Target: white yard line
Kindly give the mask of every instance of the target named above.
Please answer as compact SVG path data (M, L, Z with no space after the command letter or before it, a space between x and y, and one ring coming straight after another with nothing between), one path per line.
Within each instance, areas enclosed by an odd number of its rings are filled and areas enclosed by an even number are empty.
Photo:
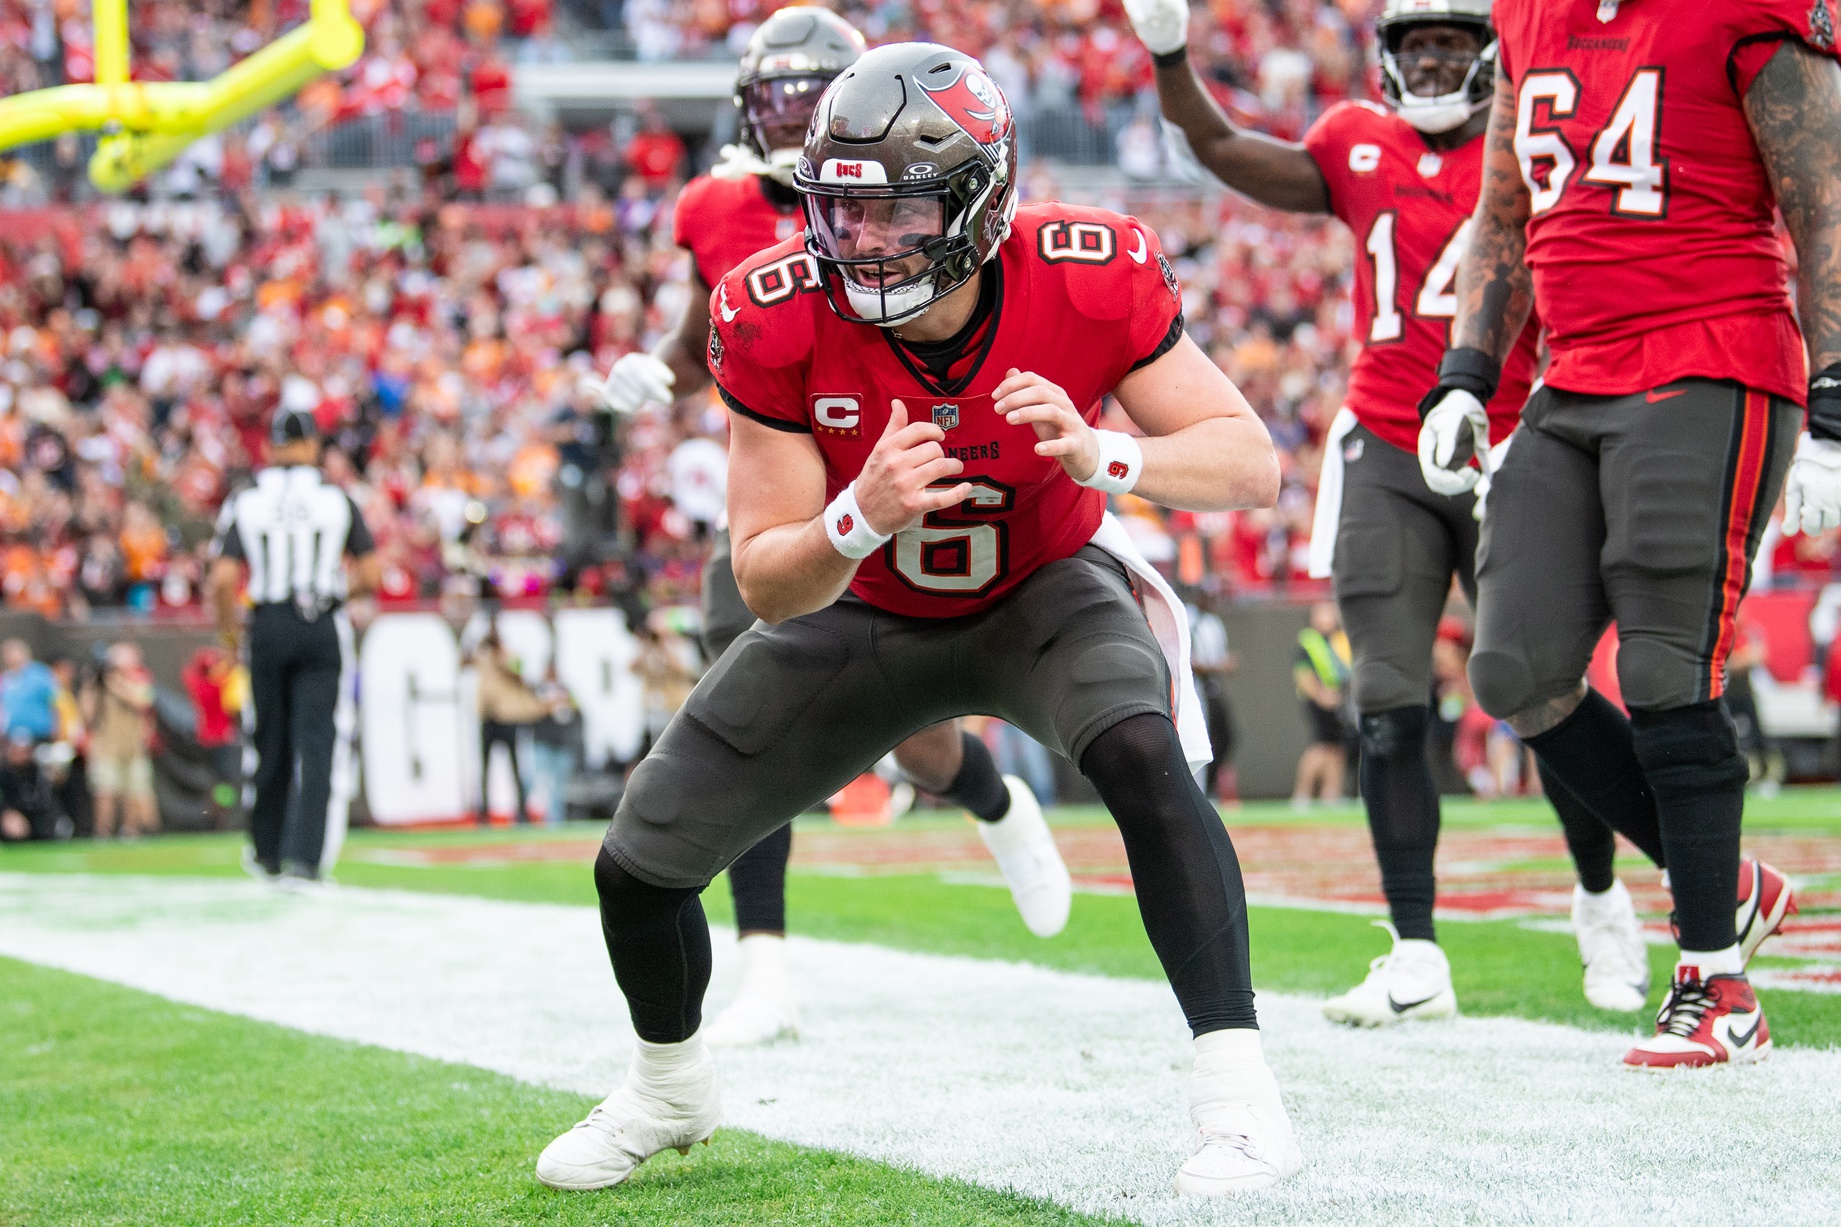
M720 1056L727 1125L1148 1223L1649 1223L1706 1216L1778 1224L1835 1222L1841 1205L1841 1051L1785 1050L1760 1067L1669 1077L1619 1070L1620 1037L1510 1019L1479 1019L1366 1034L1329 1026L1309 999L1261 993L1265 1042L1305 1148L1307 1167L1295 1181L1253 1198L1217 1205L1174 1199L1168 1181L1190 1145L1184 1104L1189 1047L1177 1008L1163 984L1075 975L1021 965L794 938L789 953L807 1029L802 1042ZM600 1095L617 1083L632 1039L590 909L351 889L316 897L278 896L251 882L122 876L0 875L0 953L291 1027L493 1069L529 1082ZM718 931L712 1003L727 1001L739 974L732 935Z

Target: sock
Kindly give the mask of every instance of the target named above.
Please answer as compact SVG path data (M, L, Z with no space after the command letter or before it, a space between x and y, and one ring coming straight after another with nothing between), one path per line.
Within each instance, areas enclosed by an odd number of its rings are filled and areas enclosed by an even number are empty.
M658 887L628 873L603 847L597 857L594 870L605 945L639 1039L661 1045L673 1045L692 1038L700 1027L702 999L710 978L711 958L708 927L697 890Z
M1735 730L1722 702L1716 700L1662 711L1636 711L1631 715L1636 749L1655 800L1662 840L1666 850L1680 946L1687 951L1722 951L1736 943L1735 912L1740 856L1740 834L1748 764L1738 749Z
M792 827L789 823L757 842L730 865L728 875L738 931L744 934L762 933L784 934L786 927L785 877L792 844Z
M1434 861L1440 826L1439 799L1425 751L1430 710L1421 704L1360 716L1361 754L1359 780L1384 891L1396 930L1402 937L1435 941L1433 917L1435 898Z
M1194 1035L1256 1026L1244 887L1238 863L1224 824L1191 777L1171 718L1156 712L1130 716L1094 739L1081 757L1080 770L1094 785L1120 828L1145 929Z
M1615 881L1614 864L1616 850L1615 833L1585 806L1564 782L1537 756L1536 763L1546 797L1558 817L1581 884L1587 893L1596 895L1609 891Z
M1010 804L1009 791L997 769L990 751L980 739L962 731L962 762L959 772L942 796L946 799L965 808L979 821L998 822L1007 814Z
M743 975L738 996L763 996L779 999L790 998L791 988L785 962L785 939L782 934L752 933L741 938L739 943L743 962Z
M1667 864L1653 795L1634 744L1634 731L1630 720L1598 692L1589 689L1579 707L1556 727L1524 741L1553 775L1586 810L1611 829L1623 835L1661 867Z
M1278 1085L1263 1057L1260 1033L1256 1028L1233 1028L1207 1032L1194 1037L1195 1059L1191 1081L1190 1098L1192 1113L1198 1114L1211 1107L1250 1100L1260 1106L1283 1111Z
M1696 978L1703 980L1714 975L1740 975L1744 971L1740 949L1736 942L1731 947L1714 951L1697 951L1681 948L1676 969L1691 968L1696 970Z
M693 1035L684 1041L669 1043L655 1043L640 1039L636 1040L636 1049L628 1070L626 1085L629 1090L641 1096L670 1105L692 1102L707 1082L709 1058L701 1037Z

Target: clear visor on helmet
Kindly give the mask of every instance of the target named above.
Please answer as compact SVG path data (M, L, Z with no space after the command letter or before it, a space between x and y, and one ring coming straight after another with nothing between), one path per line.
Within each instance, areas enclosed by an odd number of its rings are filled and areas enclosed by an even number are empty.
M940 195L828 195L808 194L808 217L819 254L845 268L846 275L864 285L885 288L925 272L931 261L924 248L945 236L945 201Z
M744 122L757 140L763 153L799 149L803 146L811 117L831 78L817 75L806 75L775 78L750 84L742 90Z

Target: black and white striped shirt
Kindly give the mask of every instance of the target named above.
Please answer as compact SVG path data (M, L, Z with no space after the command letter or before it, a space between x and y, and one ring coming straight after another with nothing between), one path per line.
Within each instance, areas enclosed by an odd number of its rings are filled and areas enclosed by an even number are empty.
M319 469L311 466L275 467L259 470L252 485L232 495L222 506L213 549L217 555L245 562L249 569L248 592L253 603L264 604L288 602L304 607L328 608L346 598L345 556L361 557L374 551L374 541L355 504L342 489L324 482Z

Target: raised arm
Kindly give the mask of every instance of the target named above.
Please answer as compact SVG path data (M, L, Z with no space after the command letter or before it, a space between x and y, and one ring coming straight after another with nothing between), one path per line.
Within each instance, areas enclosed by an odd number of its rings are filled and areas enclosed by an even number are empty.
M1482 185L1471 226L1471 236L1456 276L1457 314L1451 329L1451 349L1478 349L1499 364L1506 360L1533 307L1532 279L1524 262L1526 224L1531 214L1530 197L1516 151L1517 110L1515 90L1506 73L1498 73L1485 150Z
M1182 131L1198 161L1227 186L1263 204L1290 211L1324 213L1330 209L1328 190L1314 159L1300 145L1236 128L1207 92L1187 56L1186 31L1189 14L1187 0L1126 0L1126 9L1138 35L1152 53L1156 67L1156 84L1163 116Z
M689 295L685 310L675 328L649 353L633 352L616 359L605 380L587 380L585 385L607 409L618 414L632 414L648 403L666 404L699 391L711 382L705 359L710 327L709 305L710 287L703 281L693 261L688 285Z

